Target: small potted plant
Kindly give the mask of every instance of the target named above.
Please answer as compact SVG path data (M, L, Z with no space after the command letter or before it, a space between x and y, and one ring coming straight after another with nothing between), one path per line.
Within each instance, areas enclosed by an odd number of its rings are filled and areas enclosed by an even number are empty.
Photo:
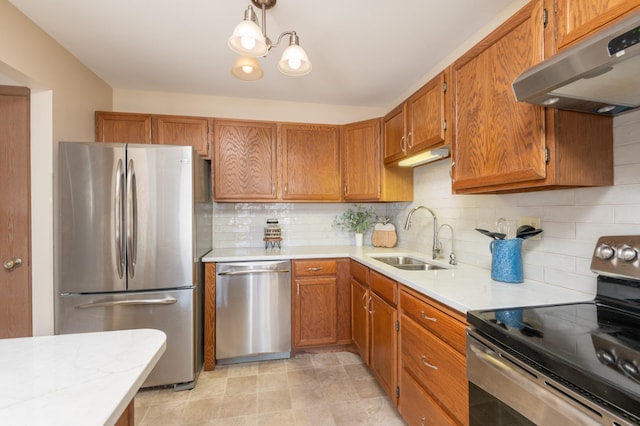
M333 223L334 227L347 230L356 234L356 246L363 246L363 235L372 225L376 219L376 215L371 208L366 209L360 205L354 205L354 208L349 208L341 216L336 216Z

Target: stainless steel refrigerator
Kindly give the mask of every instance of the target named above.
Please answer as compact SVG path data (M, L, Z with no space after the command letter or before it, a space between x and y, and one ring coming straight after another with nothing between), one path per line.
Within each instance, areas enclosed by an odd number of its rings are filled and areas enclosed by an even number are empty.
M55 333L59 334L140 328L158 328L167 334L167 349L142 387L174 385L177 390L193 388L202 365L203 353L203 266L201 259L211 248L211 208L209 164L189 147L177 146L79 142L59 142L56 202L56 276Z

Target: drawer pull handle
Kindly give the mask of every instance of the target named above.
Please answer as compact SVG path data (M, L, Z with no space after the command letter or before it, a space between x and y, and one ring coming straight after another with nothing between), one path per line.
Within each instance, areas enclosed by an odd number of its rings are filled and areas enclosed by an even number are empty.
M425 355L421 355L421 359L423 364L426 366L435 370L438 370L438 368L437 366L432 364L428 362Z
M427 316L425 312L421 310L420 313L421 318L434 322L437 322L437 320L436 318Z
M425 426L425 416L422 416L420 419L420 424L421 426Z
M314 272L319 271L323 269L322 267L311 267L307 268L307 271L312 271Z

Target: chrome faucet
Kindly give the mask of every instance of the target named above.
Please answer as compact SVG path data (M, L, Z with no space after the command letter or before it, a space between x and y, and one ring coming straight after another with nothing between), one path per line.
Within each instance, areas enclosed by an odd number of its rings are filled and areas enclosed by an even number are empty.
M447 227L450 229L451 233L451 250L449 258L449 264L453 265L457 265L457 261L455 253L454 244L454 231L452 226L448 224L445 223L440 226L439 230L438 235L440 235L440 232L443 227Z
M420 209L424 209L430 212L433 217L433 240L432 255L432 259L437 259L440 252L440 249L438 245L438 225L437 218L434 212L430 209L424 206L419 206L414 208L410 211L408 215L405 223L404 228L406 230L410 229L411 225L411 218L415 211Z

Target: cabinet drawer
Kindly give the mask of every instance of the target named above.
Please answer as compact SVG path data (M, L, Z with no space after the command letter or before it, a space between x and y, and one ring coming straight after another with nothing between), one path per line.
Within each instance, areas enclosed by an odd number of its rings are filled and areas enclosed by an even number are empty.
M337 262L334 260L296 260L293 262L294 268L294 277L328 275L335 275L337 272Z
M372 290L388 302L395 306L398 300L397 297L397 282L385 276L380 274L375 271L371 270L369 278L370 278L370 286Z
M419 324L446 342L463 355L466 353L466 341L465 324L440 310L433 305L415 297L404 290L400 291L400 305L403 314L413 319Z
M466 373L466 361L465 357L426 330L406 315L402 315L401 332L401 366L410 370L420 382L424 384L428 393L444 407L455 417L459 419L464 419L468 411L468 387Z
M408 373L406 369L402 369L400 380L400 395L398 408L400 413L409 426L440 425L457 426L456 422L450 418L424 390L418 382Z
M351 276L363 285L367 285L368 283L369 268L355 261L351 260L350 266L351 270Z

